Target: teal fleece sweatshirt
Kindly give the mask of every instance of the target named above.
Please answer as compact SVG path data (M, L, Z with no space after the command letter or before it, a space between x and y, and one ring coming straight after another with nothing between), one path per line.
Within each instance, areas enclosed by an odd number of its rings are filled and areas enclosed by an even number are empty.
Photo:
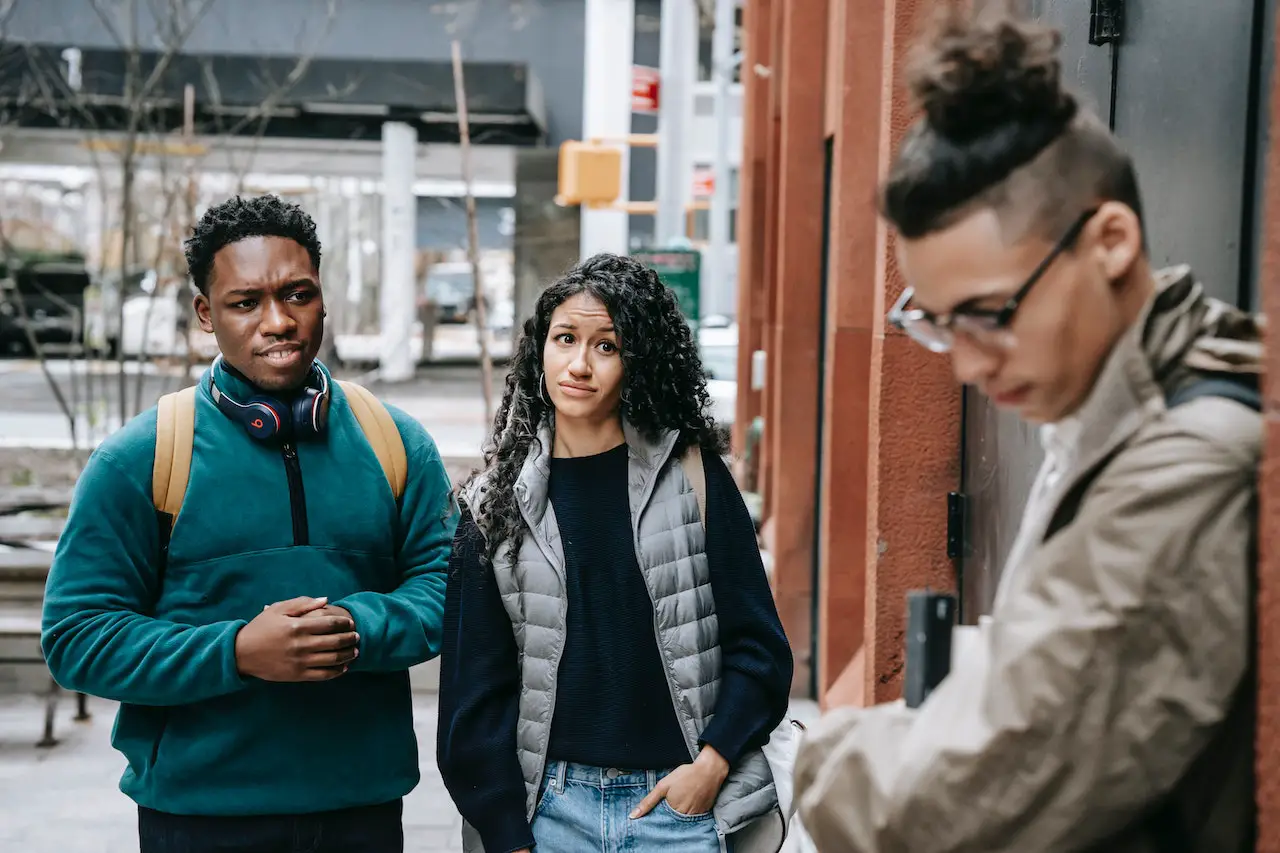
M399 504L340 387L333 386L328 429L322 440L298 442L295 484L291 487L282 446L256 441L215 407L206 372L197 394L194 448L188 491L173 529L162 573L160 529L151 494L157 410L140 414L100 446L81 475L47 583L41 641L52 675L63 688L120 701L112 742L128 761L120 788L140 805L169 813L217 816L306 813L389 802L410 792L420 779L407 668L439 654L448 556L458 516L449 480L433 441L421 425L400 410L390 409L408 454L408 482ZM300 596L323 596L352 613L360 639L359 656L346 675L324 683L270 683L239 675L234 654L237 632L269 604ZM243 400L254 392L219 367L218 386Z

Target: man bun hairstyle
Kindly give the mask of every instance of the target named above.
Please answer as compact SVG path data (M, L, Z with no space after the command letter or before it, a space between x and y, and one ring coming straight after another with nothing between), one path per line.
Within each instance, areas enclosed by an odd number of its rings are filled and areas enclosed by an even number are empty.
M907 75L911 94L925 114L929 127L938 138L962 146L980 141L997 142L1015 125L1023 130L1018 139L1006 140L1005 164L1028 159L1059 135L1078 109L1074 96L1062 90L1057 52L1061 42L1058 32L1006 17L969 24L954 7L949 7L931 44L917 48Z
M972 14L959 3L945 3L930 34L915 47L908 69L909 94L922 115L908 131L880 193L882 213L906 239L914 239L947 227L965 214L982 207L994 207L1002 222L1049 230L1067 225L1092 201L1121 200L1140 212L1132 164L1110 133L1062 84L1059 50L1062 38L1056 30L1017 17L1006 3L995 2Z

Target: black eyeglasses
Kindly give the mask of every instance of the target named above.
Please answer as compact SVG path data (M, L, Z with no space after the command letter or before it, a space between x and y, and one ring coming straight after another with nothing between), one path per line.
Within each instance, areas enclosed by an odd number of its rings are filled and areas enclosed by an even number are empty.
M1075 242L1087 222L1099 211L1093 207L1081 214L1021 286L1000 308L990 309L962 304L946 314L934 314L921 308L909 307L915 289L907 287L888 314L888 320L906 333L914 340L934 352L941 353L949 352L958 334L966 336L984 346L1012 346L1012 338L1008 330L1020 305L1032 288L1044 275L1055 260Z

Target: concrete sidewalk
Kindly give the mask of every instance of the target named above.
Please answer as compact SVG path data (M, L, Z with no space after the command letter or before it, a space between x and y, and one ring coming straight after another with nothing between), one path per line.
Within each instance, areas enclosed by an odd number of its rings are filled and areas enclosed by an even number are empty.
M360 381L386 402L396 405L425 425L445 459L478 459L487 428L478 365L421 367L413 379L403 383L386 384L371 376L347 370L335 372L338 378ZM0 444L0 448L56 450L73 447L69 427L36 361L0 360ZM79 401L78 408L96 412L92 425L86 413L77 428L82 441L96 442L119 426L117 381L113 365L104 363L82 364L55 360L48 365L63 393ZM181 386L180 371L161 371L150 364L142 377L143 396L149 406L160 395ZM505 368L495 365L492 392L495 407L502 399ZM137 368L128 375L127 398L133 400Z
M0 696L0 846L0 851L30 853L130 853L137 850L136 808L117 788L125 761L108 743L115 712L114 702L90 700L91 721L81 724L73 722L74 697L66 696L59 706L58 735L63 741L52 749L36 749L42 718L42 702L36 697ZM415 694L415 726L418 736L422 781L405 801L405 850L414 853L457 853L460 849L460 819L440 778L435 762L436 694L421 692ZM810 723L818 713L815 704L802 700L792 702L792 716Z
M37 697L0 697L0 840L0 851L7 853L127 853L138 850L135 805L117 790L125 760L108 743L116 706L104 700L90 700L91 721L81 724L73 722L75 701L69 696L60 705L58 733L63 742L51 749L36 749L42 718L42 703ZM415 694L415 727L418 734L422 781L405 801L405 849L414 853L455 853L460 850L460 819L438 774L435 763L436 694L420 693Z

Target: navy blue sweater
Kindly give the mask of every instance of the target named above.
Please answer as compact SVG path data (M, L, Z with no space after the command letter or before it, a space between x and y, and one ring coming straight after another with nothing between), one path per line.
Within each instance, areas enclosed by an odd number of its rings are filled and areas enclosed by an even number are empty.
M596 456L553 460L549 493L561 534L567 569L568 621L566 643L559 668L549 758L605 767L666 769L691 760L676 718L654 634L653 608L637 564L627 489L627 448L623 446ZM462 816L481 833L487 852L505 853L534 845L525 810L525 787L517 759L516 725L520 678L514 632L490 571L480 567L480 537L470 516L464 514L455 538L445 605L437 750L442 776ZM704 453L707 482L707 555L722 647L721 690L714 718L700 738L732 763L763 744L786 711L794 662L762 568L751 518L722 459Z

